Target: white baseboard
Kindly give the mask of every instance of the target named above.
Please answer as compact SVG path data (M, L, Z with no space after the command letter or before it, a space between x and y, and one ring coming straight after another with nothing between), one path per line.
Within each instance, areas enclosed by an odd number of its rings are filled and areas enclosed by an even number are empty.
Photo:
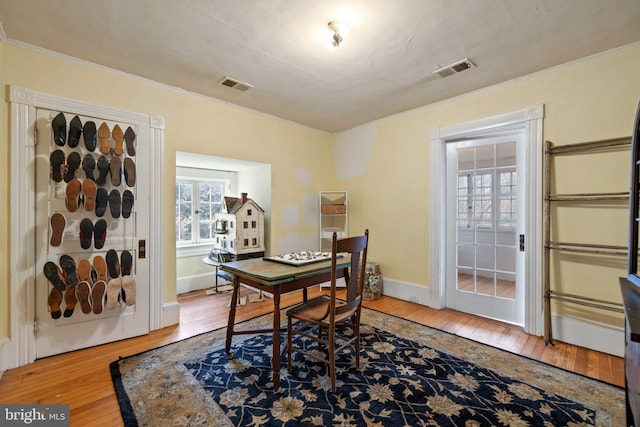
M624 326L620 327L590 320L566 315L562 316L554 313L552 316L552 334L554 339L562 342L579 346L620 357L624 357Z
M1 337L0 340L0 380L3 374L6 370L14 368L13 363L10 363L8 356L9 356L10 346L10 341L8 337Z
M619 327L570 316L560 316L554 313L552 320L553 337L556 340L620 357L624 357L624 327ZM438 309L437 300L430 287L383 277L383 294L388 296Z
M162 328L179 324L180 320L180 304L174 301L174 302L163 303L161 324L161 328Z
M202 274L200 275L196 275L179 278L177 281L177 294L181 294L199 290L207 289L211 288L215 286L215 276L212 274ZM218 285L220 286L229 283L225 280L219 277L218 280Z

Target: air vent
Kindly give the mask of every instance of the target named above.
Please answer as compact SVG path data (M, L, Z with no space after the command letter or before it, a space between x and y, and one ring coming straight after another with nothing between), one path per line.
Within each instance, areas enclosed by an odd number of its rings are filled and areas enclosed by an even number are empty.
M464 59L456 62L446 66L438 69L432 72L432 74L437 74L442 77L447 77L460 72L476 66L467 58Z
M244 92L248 91L249 89L253 87L253 85L225 76L220 82L220 84L239 91Z

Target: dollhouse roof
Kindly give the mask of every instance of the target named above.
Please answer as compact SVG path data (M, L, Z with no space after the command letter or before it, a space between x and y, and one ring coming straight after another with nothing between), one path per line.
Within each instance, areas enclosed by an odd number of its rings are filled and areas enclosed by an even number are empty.
M235 214L247 204L251 204L262 213L264 213L264 211L256 202L249 198L246 198L244 202L242 198L232 197L224 197L225 208L227 213L231 214Z

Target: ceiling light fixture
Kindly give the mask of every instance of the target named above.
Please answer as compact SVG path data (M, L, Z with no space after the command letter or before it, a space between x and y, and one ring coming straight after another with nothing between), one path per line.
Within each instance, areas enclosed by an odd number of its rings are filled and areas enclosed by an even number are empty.
M327 24L331 32L331 44L330 42L331 47L336 48L340 46L340 45L349 33L349 29L344 23L337 21L332 21Z

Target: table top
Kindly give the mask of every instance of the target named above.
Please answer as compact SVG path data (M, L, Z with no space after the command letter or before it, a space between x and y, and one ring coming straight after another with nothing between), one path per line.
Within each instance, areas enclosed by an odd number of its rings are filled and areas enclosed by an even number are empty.
M222 270L238 276L248 278L260 283L267 285L277 285L306 277L331 271L331 260L300 266L293 266L266 260L262 258L253 258L239 261L224 263L219 266ZM337 260L337 265L340 269L350 265L350 257L345 257Z
M207 256L208 257L204 257L202 261L206 264L210 265L211 266L215 266L217 267L221 265L221 264L219 261L212 259L211 258Z

